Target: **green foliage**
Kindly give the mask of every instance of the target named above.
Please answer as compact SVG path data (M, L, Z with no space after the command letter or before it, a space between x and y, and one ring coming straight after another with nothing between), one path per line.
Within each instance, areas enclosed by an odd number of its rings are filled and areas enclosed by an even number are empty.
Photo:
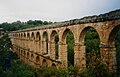
M36 20L32 21L34 20L30 20L26 22L17 21L12 23L3 22L5 23L0 24L0 27L7 31L13 31L20 30L33 27L44 25L51 24L52 22L43 21L39 20Z
M67 48L68 50L68 66L73 65L74 67L74 39L73 34L70 30L67 34L66 42L68 46Z
M100 41L98 33L94 30L96 29L90 28L86 33L85 38L86 52L89 53L93 52L98 53L99 53L99 47Z
M19 61L12 61L11 65L12 65L10 69L9 69L13 74L14 72L14 77L34 77L34 68L26 64L22 63L18 60Z
M99 56L94 53L90 54L88 54L87 59L88 60L87 63L88 61L90 62L86 64L90 66L86 66L88 67L86 68L80 72L80 77L115 77L115 74L110 72L108 69L107 67L106 69L106 64L105 66L102 62L101 64L101 60L100 56Z
M50 67L48 68L40 68L36 70L37 75L41 77L52 77L50 76L59 77L69 77L69 75L66 69L58 69L54 67Z

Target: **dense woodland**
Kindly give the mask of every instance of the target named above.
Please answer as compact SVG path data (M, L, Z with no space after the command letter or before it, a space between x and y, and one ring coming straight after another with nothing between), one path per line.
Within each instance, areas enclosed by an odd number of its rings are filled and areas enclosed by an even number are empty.
M70 30L67 34L67 39L66 43L68 44L68 65L69 65L68 69L57 69L53 67L47 68L35 68L31 66L20 61L19 57L8 48L11 48L12 46L10 40L7 34L7 32L12 31L20 30L28 28L40 26L45 25L52 24L54 23L50 22L38 20L32 21L34 20L30 20L26 22L17 21L12 23L6 23L8 22L2 23L1 22L0 27L4 29L6 33L1 39L0 37L0 77L49 77L53 76L58 77L94 77L116 77L116 75L115 74L110 72L102 62L101 64L100 53L100 48L99 50L100 41L99 37L95 29L91 28L86 32L85 37L86 53L87 61L86 59L87 64L86 68L83 70L79 72L77 68L74 65L74 48L73 50L74 40L73 35L71 31ZM117 59L117 66L118 70L117 75L119 77L120 69L120 32L119 30L116 34L115 41L116 50L117 54L116 53ZM116 10L118 11L112 11L112 12L100 15L98 15L100 16L102 21L102 16L103 17L108 17L108 19L109 20L111 20L109 17L113 17L115 19L116 16L117 18L117 20L120 15L120 10ZM57 40L56 45L56 51L58 54L58 39L56 35L55 39L56 38L55 40ZM86 20L87 17L83 18ZM107 18L105 19L103 19L103 20L107 20ZM115 18L114 16L115 14ZM94 15L93 17L95 17Z

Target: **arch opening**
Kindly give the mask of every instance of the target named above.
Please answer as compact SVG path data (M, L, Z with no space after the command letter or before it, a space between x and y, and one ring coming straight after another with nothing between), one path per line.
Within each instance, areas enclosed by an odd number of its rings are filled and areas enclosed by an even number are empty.
M81 38L79 40L81 45L85 46L85 50L86 60L86 67L89 68L93 68L93 66L95 66L97 62L96 63L96 61L100 59L100 47L99 49L100 41L99 34L97 32L93 27L87 27L83 29L79 38ZM101 63L99 60L98 62Z
M36 46L37 49L35 50L39 52L42 51L41 48L41 37L39 32L37 32L36 35L36 41L37 39Z
M30 39L30 33L27 33L27 37L26 35L27 39L26 43L27 41L26 46L30 51L30 41L29 43Z
M34 58L34 55L32 53L31 55L31 60L35 59Z
M117 60L113 61L117 63L115 63L116 67L117 73L116 73L118 77L120 76L120 25L119 25L114 28L113 29L110 34L109 36L108 43L109 48L110 46L110 51L108 52L111 52L116 53L112 55L116 55L112 58L116 57L114 58Z
M32 51L36 51L35 40L35 36L34 32L32 32L31 36L32 44L31 42L32 46L31 49Z
M26 34L24 32L24 39L26 39Z
M27 52L27 57L29 60L29 52Z
M27 33L27 39L30 39L30 35L31 34Z
M47 32L44 32L43 35L43 45L42 43L43 47L43 52L47 54L48 54L48 36Z
M52 67L56 68L56 66L53 62L52 65Z
M36 40L41 40L40 33L38 31L36 34Z
M34 32L32 32L31 36L31 40L34 40L35 39Z
M21 33L21 38L23 38L23 33Z
M20 32L19 34L19 39L20 37Z
M70 66L74 66L74 36L71 30L70 29L66 29L63 34L62 39L63 43L67 44L67 60L68 68Z
M59 57L58 52L59 54L58 49L58 44L59 40L58 33L55 31L54 30L51 34L50 39L53 44L53 46L51 46L55 49L51 50L51 54L53 54L55 55L55 59L58 59ZM53 51L53 52L52 53L52 51ZM54 53L55 53L56 54L54 54Z
M24 50L24 57L26 57L26 54Z
M43 59L42 66L43 67L47 67L48 65L45 59Z
M39 63L40 59L38 55L36 58L36 63Z

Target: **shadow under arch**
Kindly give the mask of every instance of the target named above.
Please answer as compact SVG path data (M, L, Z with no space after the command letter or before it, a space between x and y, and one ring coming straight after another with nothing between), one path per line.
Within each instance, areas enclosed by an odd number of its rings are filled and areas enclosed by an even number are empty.
M36 63L38 66L40 63L40 57L38 56L36 56ZM39 67L40 67L41 66L39 66Z
M51 33L50 38L51 43L50 44L53 49L50 50L50 54L54 57L52 58L58 59L59 57L58 53L59 53L58 49L58 45L59 39L58 34L54 29Z
M113 46L111 45L115 46L115 38L117 33L120 29L120 25L119 25L114 28L113 29L110 34L108 40L108 45L111 46Z
M108 39L108 45L109 49L108 54L109 52L110 58L111 60L108 61L112 61L113 65L114 63L113 67L113 69L114 67L113 72L115 68L116 71L118 72L116 73L118 77L120 76L120 25L118 25L114 27L111 32ZM109 65L110 65L110 64L109 63Z
M20 36L21 36L22 39L23 37L23 33L22 32Z
M84 28L80 33L79 37L79 41L81 45L82 45L86 44L84 43L85 41L86 32L90 29L92 29L96 31L99 37L99 34L95 28L90 26L88 26Z
M99 34L95 28L90 26L86 27L80 32L79 40L80 46L82 50L83 53L86 53L82 55L86 56L84 58L86 59L84 59L86 63L85 62L86 66L87 67L93 68L93 66L95 62L94 60L99 59L100 59L100 48L99 47L100 43L100 39Z
M27 39L30 39L30 33L27 33Z
M34 61L34 56L35 55L31 54L31 61Z
M42 47L41 42L41 37L40 32L37 32L36 35L36 50L37 52L41 52L42 51L41 47L42 49L41 45Z
M24 57L26 57L26 53L24 49Z
M21 34L19 33L18 35L20 39L21 35Z
M28 51L27 53L27 59L29 60L30 59L30 55Z
M30 39L33 40L35 39L34 31L33 33L32 31Z
M20 51L22 52L20 52L23 57L23 50Z
M69 67L70 66L74 66L74 33L69 29L65 29L62 35L62 43L66 45L65 47L67 47L65 49L67 50L64 50L68 52L67 53L65 58L67 58L67 66ZM66 53L66 52L65 52L65 53Z
M38 55L36 58L36 63L39 63L40 59Z
M24 39L26 39L26 34L24 32Z
M56 66L53 62L51 66L55 68L56 68Z
M37 32L36 35L36 40L41 40L41 37L40 32Z
M48 33L45 31L42 36L43 37L42 41L42 45L43 51L44 53L48 54Z
M32 42L31 41L32 47L30 48L32 52L33 50L35 52L36 51L35 40L35 33L33 32L32 31L30 39Z
M44 58L42 62L42 67L48 67L48 66L47 62Z

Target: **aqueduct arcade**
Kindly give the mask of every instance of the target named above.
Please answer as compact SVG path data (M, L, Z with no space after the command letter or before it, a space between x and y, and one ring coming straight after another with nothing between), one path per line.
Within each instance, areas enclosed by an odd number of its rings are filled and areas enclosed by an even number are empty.
M68 62L67 55L68 57L67 51L66 36L69 30L70 31L73 33L74 39L74 66L77 66L80 70L86 67L86 47L84 43L85 35L86 31L90 28L94 28L97 32L99 36L100 40L100 46L99 44L100 50L100 54L103 62L107 65L110 70L116 70L116 56L115 39L115 35L120 28L120 19L116 19L118 20L114 20L101 22L92 23L78 24L66 26L47 27L47 26L44 28L39 27L39 28L26 29L12 32L9 33L9 36L12 42L13 47L13 51L17 53L22 61L28 63L37 67L42 67L46 66L50 67L51 66L55 66L58 68L64 67L68 67ZM58 53L55 52L55 43L54 38L55 40L55 35L58 35ZM57 59L56 57L57 55Z

